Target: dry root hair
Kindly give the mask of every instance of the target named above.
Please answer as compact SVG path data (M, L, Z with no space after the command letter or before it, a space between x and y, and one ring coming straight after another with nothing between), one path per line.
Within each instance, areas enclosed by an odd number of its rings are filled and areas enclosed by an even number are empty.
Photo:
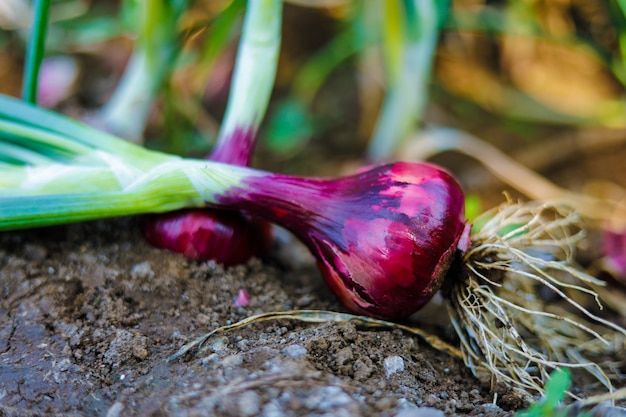
M483 215L476 223L484 223L473 235L473 244L464 255L461 275L450 291L447 304L454 327L460 338L465 362L477 377L504 384L526 398L542 393L550 371L557 367L580 368L586 370L610 392L614 392L609 364L596 362L591 358L624 350L626 330L600 316L601 301L594 287L602 286L603 282L583 272L574 263L575 250L583 241L585 234L580 218L573 210L557 204L530 202L526 203L508 203Z

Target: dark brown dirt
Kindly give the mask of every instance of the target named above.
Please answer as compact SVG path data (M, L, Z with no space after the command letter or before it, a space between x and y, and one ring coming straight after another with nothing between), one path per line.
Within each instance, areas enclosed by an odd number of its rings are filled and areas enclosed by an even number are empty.
M494 405L494 393L478 382L460 362L399 331L360 329L352 323L305 324L287 320L264 322L209 339L207 354L167 363L167 358L189 341L221 325L232 323L255 313L301 308L343 311L312 265L303 262L296 270L271 260L225 270L212 263L194 263L174 254L154 249L144 243L134 219L120 219L47 229L0 234L0 415L97 415L110 417L125 415L184 416L208 415L231 416L373 415L392 416L442 415L435 408L450 415L505 416L522 403L505 392L500 392ZM249 291L250 305L236 308L233 301L241 288Z

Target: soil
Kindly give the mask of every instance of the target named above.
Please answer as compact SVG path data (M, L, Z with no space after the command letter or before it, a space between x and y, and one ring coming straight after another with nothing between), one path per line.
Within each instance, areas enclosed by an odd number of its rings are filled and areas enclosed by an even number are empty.
M463 363L437 351L420 340L396 330L361 329L353 323L306 324L291 320L268 321L230 332L208 340L206 352L169 362L168 358L187 342L213 329L257 313L301 308L344 311L307 258L300 259L297 269L275 259L225 269L211 262L196 263L145 244L134 219L119 219L38 230L0 234L0 278L2 293L0 308L0 415L95 415L111 417L125 415L182 416L212 415L231 416L373 415L394 416L441 415L441 410L451 415L506 416L521 405L520 400L504 391L496 394L475 379ZM249 293L249 305L237 307L234 301L242 288Z

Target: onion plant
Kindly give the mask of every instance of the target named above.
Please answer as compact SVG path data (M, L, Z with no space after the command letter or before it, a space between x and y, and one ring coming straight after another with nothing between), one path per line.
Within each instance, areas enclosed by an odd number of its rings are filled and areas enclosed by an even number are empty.
M312 251L328 284L351 311L385 319L402 319L423 306L440 288L445 295L467 365L481 378L495 378L525 395L541 391L551 369L557 366L586 369L611 391L610 368L587 357L618 348L619 335L626 335L626 330L592 313L598 296L591 287L603 284L574 267L575 247L585 238L577 215L564 207L538 203L506 206L489 215L472 236L464 219L463 194L456 180L441 168L425 163L398 163L376 166L350 176L332 179L294 177L211 161L181 158L139 147L65 117L4 96L0 98L0 230L42 226L116 216L164 212L191 207L236 210L282 225L299 237ZM547 287L553 296L549 301L536 296L537 286ZM576 313L553 308L559 299Z
M168 2L159 0L137 2L135 9L139 24L137 44L122 78L108 103L88 119L91 123L116 133L134 142L141 141L148 114L160 89L173 69L175 60L182 46L179 22L189 3L185 1ZM281 1L266 1L250 2L244 24L229 103L215 149L209 157L213 160L235 164L248 165L251 159L258 127L263 117L272 88L276 70L280 40ZM243 216L235 212L219 212L206 209L189 212L177 212L145 217L143 223L145 237L153 245L185 254L189 259L211 260L228 265L244 262L251 257L265 254L270 243L269 225ZM218 30L224 31L234 20L241 7L241 1L236 1L228 8ZM213 58L225 36L215 36L206 42L209 51L203 55L208 59Z
M263 0L249 3L246 13L226 113L219 133L217 142L209 158L214 161L246 166L250 165L259 127L267 107L275 78L280 47L282 4L280 0ZM271 240L269 224L235 212L204 210L183 211L146 217L143 225L145 238L155 246L185 254L189 259L212 260L227 265L231 265L243 262L254 256L262 256L268 252Z

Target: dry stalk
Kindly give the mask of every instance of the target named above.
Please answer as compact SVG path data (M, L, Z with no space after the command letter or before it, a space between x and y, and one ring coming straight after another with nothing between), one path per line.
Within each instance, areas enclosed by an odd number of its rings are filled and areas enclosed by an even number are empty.
M613 199L616 191L620 196L624 193L620 187L612 186L613 190L609 196L598 197L590 194L581 194L558 186L531 169L518 162L494 146L468 133L450 128L432 127L416 133L414 139L399 153L404 158L415 160L425 160L436 154L446 151L454 151L462 153L477 160L498 179L511 186L534 200L551 201L558 201L574 207L586 218L599 222L604 227L620 231L626 223L626 207L623 201ZM550 152L545 149L546 143L542 143L542 153L553 155L558 155L558 151ZM606 141L604 145L619 143L619 137L614 137ZM596 136L595 146L604 141L598 141ZM583 141L577 145L582 145L587 142ZM576 149L574 143L570 149ZM586 150L591 147L586 145Z
M462 274L453 285L446 302L453 325L460 338L464 360L477 377L503 383L524 397L531 397L543 393L543 388L551 370L557 367L583 368L613 393L609 364L595 362L589 358L603 354L611 354L622 348L626 330L598 315L598 311L602 308L601 300L592 287L602 286L603 282L583 272L575 266L573 256L585 237L580 218L573 210L557 204L530 202L517 204L508 203L484 215L477 223L485 222L473 236L474 243L464 256Z
M195 349L199 355L203 352L205 342L213 336L238 329L253 324L272 320L287 319L311 323L344 322L352 322L365 328L376 328L399 329L409 334L419 337L435 349L456 358L463 358L462 352L455 347L419 328L369 317L353 315L353 314L319 310L294 310L281 312L268 312L251 316L233 324L220 327L186 344L168 359L169 362L180 359Z

